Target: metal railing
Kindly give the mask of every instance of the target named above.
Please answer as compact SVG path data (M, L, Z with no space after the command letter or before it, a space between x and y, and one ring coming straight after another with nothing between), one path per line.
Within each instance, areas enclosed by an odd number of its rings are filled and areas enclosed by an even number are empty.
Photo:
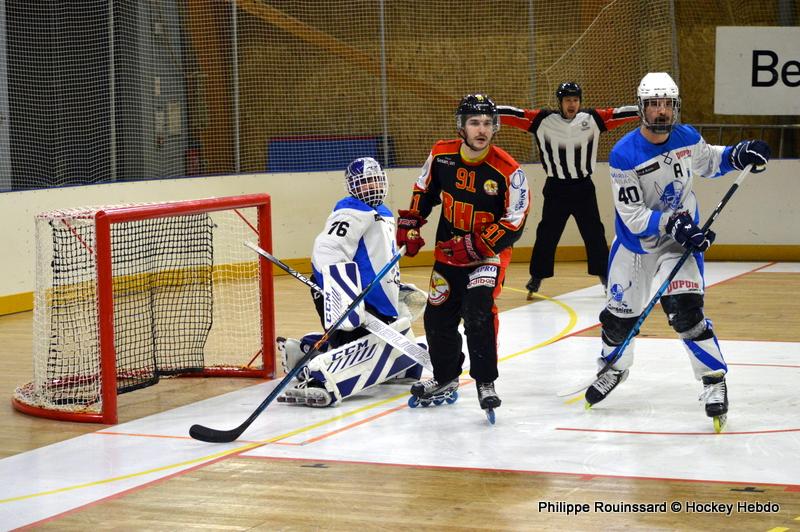
M749 138L760 138L768 141L772 148L772 156L778 158L800 156L800 124L765 125L761 124L692 124L709 144L728 145ZM712 135L716 129L716 140Z

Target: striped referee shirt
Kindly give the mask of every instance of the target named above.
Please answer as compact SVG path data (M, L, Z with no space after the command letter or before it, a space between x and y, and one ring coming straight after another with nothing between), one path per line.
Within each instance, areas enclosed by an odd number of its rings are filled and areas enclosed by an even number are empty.
M529 131L533 134L540 152L542 164L548 177L563 180L578 180L590 178L596 165L600 134L638 118L638 108L634 106L625 106L617 108L602 108L580 109L574 118L570 120L564 119L558 111L545 109L521 109L509 106L497 106L502 124Z

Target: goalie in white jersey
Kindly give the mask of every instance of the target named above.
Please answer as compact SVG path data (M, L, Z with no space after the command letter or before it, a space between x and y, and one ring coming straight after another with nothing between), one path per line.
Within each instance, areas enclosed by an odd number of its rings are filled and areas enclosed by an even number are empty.
M388 190L388 179L378 162L365 156L350 163L345 171L347 196L337 202L322 231L315 239L312 255L313 282L322 289L321 293L312 290L315 306L326 329L339 318L342 311L396 254L395 223L392 213L383 203ZM422 367L409 357L368 332L362 327L365 311L388 323L411 340L416 340L409 324L422 312L427 298L426 294L412 285L400 285L399 268L395 266L366 297L364 306L352 313L341 327L330 334L326 351L311 360L298 377L298 384L280 396L278 401L311 406L327 406L372 386L397 377L420 378ZM278 338L278 346L284 371L288 372L322 335L310 334L300 340Z
M661 299L662 307L671 325L681 339L688 355L696 378L703 381L706 414L714 419L727 413L728 404L725 377L727 368L711 323L703 314L704 300L703 253L714 240L714 233L701 231L697 201L692 189L695 176L712 178L753 165L753 172L763 171L770 155L769 146L761 140L743 141L734 146L709 146L694 128L679 123L680 101L678 87L667 73L649 73L642 79L637 92L641 126L618 141L610 153L609 162L616 213L615 222L616 235L610 251L607 304L600 316L602 328L602 357L597 361L602 369L608 361L615 360L610 370L602 374L586 391L587 404L592 405L602 400L619 384L627 378L634 357L634 340L630 342L618 358L617 347L622 344L651 298L653 283L661 285L686 249L694 249L692 254L677 273Z

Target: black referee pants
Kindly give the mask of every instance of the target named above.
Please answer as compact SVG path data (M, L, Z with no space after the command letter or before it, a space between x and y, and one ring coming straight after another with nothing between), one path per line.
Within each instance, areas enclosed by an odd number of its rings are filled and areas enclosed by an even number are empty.
M608 260L608 244L605 237L604 228L600 218L594 184L590 178L575 180L564 180L547 177L543 191L543 206L542 219L538 225L529 270L531 277L542 279L552 277L556 250L569 216L573 216L583 239L588 259L588 274L598 276L607 276Z

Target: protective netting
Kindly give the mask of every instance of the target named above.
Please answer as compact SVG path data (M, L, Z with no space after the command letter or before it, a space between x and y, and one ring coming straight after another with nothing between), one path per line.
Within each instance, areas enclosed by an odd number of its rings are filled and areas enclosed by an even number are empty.
M224 369L232 375L241 370L263 370L261 292L260 273L256 255L241 244L245 240L257 242L258 210L252 207L183 215L165 215L110 224L113 324L116 375L114 384L118 394L155 384L163 376ZM103 408L101 370L106 353L101 352L101 329L104 319L99 310L98 264L108 259L98 258L96 209L48 212L37 216L37 263L34 311L34 381L18 389L16 399L39 408L68 411L99 411ZM125 206L125 211L134 212L137 206Z
M421 165L435 139L454 136L453 108L464 94L485 91L499 103L525 107L553 106L556 85L571 79L583 85L587 107L632 104L637 83L647 71L668 71L681 82L686 122L737 122L754 118L713 115L715 26L798 25L800 14L795 2L785 0L694 2L667 0L589 0L567 3L544 0L508 0L501 2L336 0L287 2L278 0L163 0L159 2L37 2L6 0L4 40L9 61L5 79L0 79L0 112L9 119L0 121L0 190L192 175L343 169L354 157L373 156L385 167ZM522 132L504 130L497 141L522 162L538 160L531 137ZM604 158L613 142L633 125L604 135L599 157ZM777 117L757 117L763 123L779 123Z

